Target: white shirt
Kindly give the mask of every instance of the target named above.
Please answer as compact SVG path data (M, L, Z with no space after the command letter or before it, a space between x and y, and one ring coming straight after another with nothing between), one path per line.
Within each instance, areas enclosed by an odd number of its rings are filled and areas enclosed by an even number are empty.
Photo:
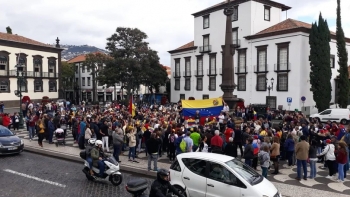
M208 144L204 142L203 141L204 145L203 148L201 152L208 152Z
M218 119L219 117L219 123L223 123L223 121L225 117L224 115L219 115Z
M229 112L229 106L227 105L223 107L223 111L227 112L228 110Z

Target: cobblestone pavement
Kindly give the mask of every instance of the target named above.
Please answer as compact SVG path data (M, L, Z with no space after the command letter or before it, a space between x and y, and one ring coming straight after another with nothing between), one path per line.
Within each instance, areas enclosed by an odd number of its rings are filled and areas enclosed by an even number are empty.
M88 181L82 171L83 164L74 163L67 161L25 152L19 155L9 156L0 156L0 186L0 197L62 197L105 197L109 196L124 197L132 196L125 191L125 184L133 175L123 173L123 181L121 185L117 187L114 186L110 183ZM152 180L146 178L151 185Z

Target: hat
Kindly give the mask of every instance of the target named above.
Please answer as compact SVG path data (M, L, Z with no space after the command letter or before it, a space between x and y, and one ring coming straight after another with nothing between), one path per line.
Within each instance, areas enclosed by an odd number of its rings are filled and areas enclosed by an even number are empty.
M328 138L326 141L327 144L330 144L331 142L330 138L329 140Z
M254 135L254 139L258 139L258 136L256 135Z

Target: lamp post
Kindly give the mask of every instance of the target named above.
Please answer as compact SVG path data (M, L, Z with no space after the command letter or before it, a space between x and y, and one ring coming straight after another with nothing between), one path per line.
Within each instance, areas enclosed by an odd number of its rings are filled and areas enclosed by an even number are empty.
M19 98L19 103L20 107L19 114L20 117L19 122L19 128L22 129L24 128L23 114L22 107L22 91L26 91L22 89L22 83L24 79L24 66L22 64L18 63L15 67L17 68L16 72L17 80L18 80L17 85L17 92L15 93Z
M269 79L271 80L271 84L269 85L267 85L268 83L268 79L266 78L266 86L268 91L268 96L270 96L270 91L273 90L274 78Z

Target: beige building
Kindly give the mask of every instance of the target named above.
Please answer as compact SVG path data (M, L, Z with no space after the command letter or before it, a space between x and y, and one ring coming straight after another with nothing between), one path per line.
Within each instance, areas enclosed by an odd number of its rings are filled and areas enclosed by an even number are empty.
M42 96L47 96L51 99L57 99L63 96L63 90L59 88L62 87L60 78L61 64L61 51L64 50L60 48L58 37L56 41L56 47L46 44L18 35L3 33L0 32L0 93L1 97L0 101L4 102L5 108L12 107L19 107L19 97L14 94L15 90L22 90L22 96L27 96L35 102L41 102ZM16 64L21 64L23 67L23 71L24 79L20 88L18 84Z

